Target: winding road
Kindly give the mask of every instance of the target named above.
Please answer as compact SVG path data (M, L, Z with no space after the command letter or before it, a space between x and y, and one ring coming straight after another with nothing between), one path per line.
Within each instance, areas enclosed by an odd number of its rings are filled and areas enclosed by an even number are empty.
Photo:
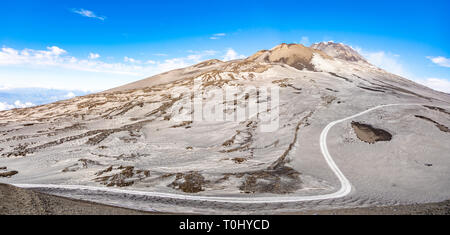
M327 135L331 128L335 125L373 111L379 109L392 106L421 106L425 104L388 104L386 105L380 105L354 115L329 123L323 130L320 136L320 146L322 154L331 169L339 180L341 185L340 189L334 193L321 195L307 196L291 196L269 197L223 197L203 196L185 195L168 193L150 192L131 190L90 186L70 185L35 184L13 184L14 186L22 188L45 188L56 189L79 190L84 190L100 192L107 192L121 194L156 197L174 199L198 201L223 202L228 203L241 203L245 204L268 203L302 202L306 201L323 200L341 198L347 196L352 190L351 184L344 174L341 171L329 153L327 145Z

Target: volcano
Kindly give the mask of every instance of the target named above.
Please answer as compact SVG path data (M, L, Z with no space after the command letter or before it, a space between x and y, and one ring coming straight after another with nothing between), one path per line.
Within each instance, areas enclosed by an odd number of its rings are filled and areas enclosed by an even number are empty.
M185 68L167 72L102 92L35 107L0 112L0 172L5 173L5 177L0 177L1 182L18 185L25 184L53 194L141 209L172 211L233 212L280 212L297 209L340 208L438 202L450 199L450 132L450 95L430 89L405 78L392 74L371 64L354 49L341 43L323 42L308 47L298 44L281 44L269 50L262 50L245 59L228 61L210 60ZM225 198L275 200L277 205L227 203ZM339 197L310 200L294 203L294 198L311 198L320 195L333 195L342 189L344 181L349 186L347 192ZM198 200L185 200L157 196L164 193L189 197L199 196ZM150 196L128 196L125 190L158 193ZM105 188L103 194L82 190L81 186ZM199 197L224 197L214 203ZM325 144L320 142L329 123L334 124L325 134ZM324 158L324 145L332 160ZM58 185L80 186L60 189ZM18 172L11 176L6 173Z

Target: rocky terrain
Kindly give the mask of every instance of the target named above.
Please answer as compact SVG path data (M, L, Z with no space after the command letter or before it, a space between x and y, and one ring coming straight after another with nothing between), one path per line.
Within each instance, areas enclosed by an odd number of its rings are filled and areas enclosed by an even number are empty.
M288 209L337 208L436 202L448 200L450 196L450 95L435 91L373 66L349 46L328 42L307 47L297 44L281 44L269 50L263 50L245 59L226 62L211 60L189 67L168 72L103 92L35 107L0 112L0 167L5 167L0 173L0 182L15 184L44 184L83 185L191 195L245 197L307 195L320 195L334 192L340 188L339 182L322 157L319 145L319 137L322 130L328 123L383 104L421 104L413 106L385 107L338 125L329 132L328 147L337 164L352 184L352 193L346 198L306 206L302 203L293 207L289 204L277 207L278 212ZM234 212L271 210L261 206L212 205L207 203L203 206L188 202L176 207L170 202L160 202L156 205L146 200L147 205L162 210L183 211L193 207L202 212L218 209ZM238 117L239 107L246 107L253 101L263 107L244 119L231 121L211 119L206 105L202 106L201 120L194 118L197 101L207 104L220 104L223 109L214 108L214 117ZM230 95L218 96L216 91L235 91ZM269 131L263 129L269 122L277 126ZM77 194L79 199L90 197Z
M1 200L0 207L0 215L138 215L151 214L147 213L115 207L97 204L83 201L75 200L53 196L18 188L8 185L0 184L0 196Z

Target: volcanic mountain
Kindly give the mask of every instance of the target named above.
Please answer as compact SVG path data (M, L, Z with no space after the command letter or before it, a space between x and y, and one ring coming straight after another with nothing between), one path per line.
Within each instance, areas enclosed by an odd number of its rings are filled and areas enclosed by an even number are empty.
M245 59L229 61L211 60L185 68L171 71L103 92L40 106L0 112L0 169L5 175L0 181L13 184L84 185L186 195L241 197L287 197L325 195L338 191L342 185L325 159L321 147L321 134L328 123L347 118L330 129L326 138L329 154L351 184L351 192L343 198L306 203L271 206L255 205L245 209L257 211L276 211L323 207L347 207L434 202L448 200L450 193L450 95L433 90L373 66L352 48L341 43L325 42L306 47L298 44L281 44L269 50L262 50ZM47 189L40 188L56 194L100 201L109 198L108 202L143 209L149 207L164 210L195 207L199 210L245 210L235 204L180 202L175 206L171 201L153 197L142 200L133 198L92 195L83 191ZM233 116L252 101L264 108L242 120L206 120L207 110L201 103L215 104L214 117ZM196 100L203 109L200 118L186 119L195 115ZM267 122L277 124L269 132L262 129ZM372 111L357 116L352 116L375 107ZM226 95L229 88L235 91L232 96ZM225 95L220 96L218 91L223 91ZM16 174L6 175L13 170Z

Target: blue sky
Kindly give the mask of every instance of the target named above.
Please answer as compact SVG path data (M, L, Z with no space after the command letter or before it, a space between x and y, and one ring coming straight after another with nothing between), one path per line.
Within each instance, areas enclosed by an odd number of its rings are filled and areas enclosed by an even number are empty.
M440 90L450 93L450 1L297 1L212 1L139 1L135 0L113 1L2 0L0 11L0 109L15 107L14 102L37 104L54 101L43 97L61 99L114 87L172 69L186 66L211 58L226 60L248 56L261 49L269 49L282 42L310 44L315 42L331 40L348 44L357 49L373 63L390 71ZM31 90L41 94L39 100L29 95ZM22 98L21 93L29 94ZM5 96L5 92L14 96Z

